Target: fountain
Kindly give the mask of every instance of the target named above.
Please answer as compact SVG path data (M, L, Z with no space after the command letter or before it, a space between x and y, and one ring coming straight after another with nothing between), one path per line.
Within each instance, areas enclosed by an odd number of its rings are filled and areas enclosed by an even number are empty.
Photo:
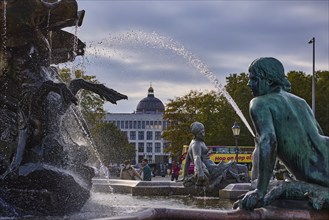
M89 200L94 172L86 163L87 159L87 147L79 144L76 135L70 133L70 125L80 128L80 134L89 140L88 129L78 116L78 110L71 104L76 104L77 100L75 96L80 89L86 89L94 92L112 103L128 97L102 85L89 83L80 79L74 79L67 85L61 82L56 69L50 65L74 60L76 56L83 55L85 45L74 35L64 32L62 28L81 25L84 17L84 11L77 11L77 4L75 0L2 0L0 8L1 38L2 44L0 50L0 85L2 92L0 96L0 160L1 164L0 169L0 209L1 217L14 217L35 218L39 216L61 216L79 212ZM323 219L328 217L328 213L311 210L298 204L292 209L287 209L283 206L270 206L249 211L244 209L234 210L218 210L190 209L185 206L181 208L145 207L137 212L125 217L116 217L102 216L108 219L235 219L265 219L310 218ZM149 195L153 192L167 192L170 197L176 189L180 189L179 183L169 183L166 188L162 182L155 182L148 185L144 182L138 182L130 183L126 181L126 186L120 188L138 194L138 186ZM206 70L201 72L212 80L216 87L230 102L234 106L234 102L221 86L213 75L204 64L183 49L174 45L173 50L191 61L194 66ZM184 188L176 192L187 194ZM255 136L249 126L245 122L251 134ZM276 197L271 197L266 201L270 202ZM115 187L114 180L110 183ZM107 198L105 203L111 203ZM72 155L75 151L79 154ZM244 122L244 117L240 115Z
M84 15L84 11L77 11L77 4L75 0L28 0L24 1L8 0L3 0L0 7L1 39L2 44L0 50L0 87L1 91L0 100L0 126L0 210L1 216L11 217L33 215L63 215L74 212L79 211L89 198L94 170L86 164L88 158L87 151L87 146L77 144L77 139L70 126L80 127L82 137L89 137L88 129L78 116L78 109L71 105L77 103L76 95L81 88L99 94L101 98L115 104L118 100L127 99L127 97L101 84L95 84L79 79L74 79L67 85L61 82L56 69L49 65L66 62L72 60L77 56L84 54L84 44L73 35L62 30L62 28L81 25Z

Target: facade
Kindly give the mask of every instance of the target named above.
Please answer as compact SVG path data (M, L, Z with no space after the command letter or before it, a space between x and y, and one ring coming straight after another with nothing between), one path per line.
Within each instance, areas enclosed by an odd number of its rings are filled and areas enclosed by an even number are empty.
M130 114L128 113L107 113L105 120L108 122L113 123L122 131L127 135L129 142L135 146L136 152L135 161L131 161L134 163L140 163L144 157L149 160L149 163L168 163L170 153L164 153L163 151L166 145L166 141L161 138L163 130L167 127L167 122L163 120L164 107L163 103L159 99L154 96L154 91L151 86L148 90L148 95L139 102L137 106L136 111Z

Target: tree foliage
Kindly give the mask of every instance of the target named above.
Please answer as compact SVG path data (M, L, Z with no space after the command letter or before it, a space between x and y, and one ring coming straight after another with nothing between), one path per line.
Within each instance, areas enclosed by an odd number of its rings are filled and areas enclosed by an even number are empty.
M204 124L206 130L205 139L206 145L234 145L234 140L231 128L236 120L238 122L241 128L241 134L240 143L246 145L253 145L253 138L249 132L226 99L226 98L214 91L206 92L191 91L182 97L178 97L174 100L170 100L165 109L164 119L169 121L169 125L163 134L163 138L169 141L170 145L166 150L172 152L174 156L178 156L181 152L182 145L190 144L189 143L193 137L190 131L190 126L194 121L198 121ZM252 98L250 90L247 86L248 78L246 74L243 73L239 75L233 74L227 77L227 84L225 87L232 97L237 103L244 115L248 115L248 108L249 102Z
M134 145L129 144L128 140L126 135L112 123L101 123L94 131L94 139L101 158L105 164L114 163L121 163L125 159L134 159L136 151Z

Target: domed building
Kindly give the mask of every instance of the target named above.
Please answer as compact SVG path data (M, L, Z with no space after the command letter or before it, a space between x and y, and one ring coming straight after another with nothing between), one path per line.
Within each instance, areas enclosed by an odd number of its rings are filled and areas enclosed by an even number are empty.
M160 100L154 96L154 90L151 85L150 88L148 90L148 95L139 102L137 106L136 113L153 114L161 113L162 115L164 112L165 108L161 100Z
M163 120L163 116L165 109L165 107L161 100L155 97L153 87L150 86L146 97L140 100L135 111L132 113L107 113L105 120L108 122L114 123L117 127L127 135L128 141L136 147L136 154L135 159L129 158L132 160L132 164L141 163L143 158L148 158L149 163L164 164L169 162L169 153L165 153L163 152L166 142L161 136L163 131L167 126L167 121ZM123 160L128 158L122 158Z

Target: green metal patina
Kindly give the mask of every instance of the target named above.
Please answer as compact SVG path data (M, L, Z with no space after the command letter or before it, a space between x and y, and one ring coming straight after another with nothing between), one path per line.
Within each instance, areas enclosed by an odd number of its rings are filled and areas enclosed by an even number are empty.
M328 203L329 171L329 138L324 135L309 106L305 100L290 93L290 84L285 75L283 65L277 59L270 57L256 59L252 62L249 68L249 84L255 98L251 100L249 108L250 116L256 131L255 143L256 147L254 154L255 160L255 166L253 172L253 179L258 179L256 189L247 193L239 203L240 208L251 210L268 204L276 195L279 191L287 198L295 191L301 190L309 195L316 189L322 192L323 198L314 199L314 195L309 198L313 204L313 208L320 209ZM287 168L295 177L297 181L293 184L280 184L280 190L272 190L267 193L268 188L275 164L277 158L281 160Z

